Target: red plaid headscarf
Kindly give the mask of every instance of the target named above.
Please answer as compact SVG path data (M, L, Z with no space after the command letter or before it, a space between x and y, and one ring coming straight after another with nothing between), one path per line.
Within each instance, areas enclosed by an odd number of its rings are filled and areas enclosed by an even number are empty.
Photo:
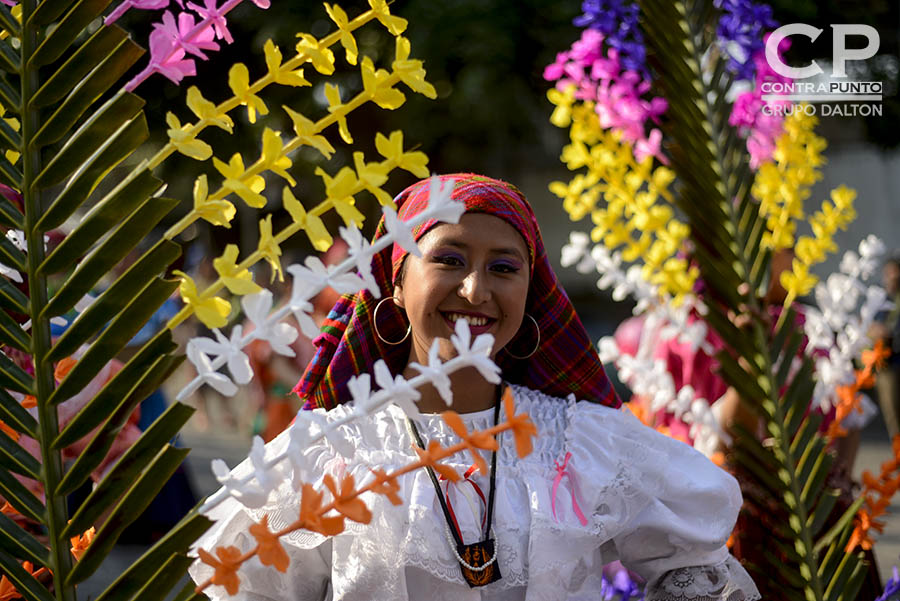
M502 351L494 357L506 381L526 386L551 396L565 397L572 392L578 400L586 400L614 407L620 404L591 342L569 299L559 284L547 258L534 213L519 189L505 182L473 174L450 174L440 178L456 180L451 197L466 204L466 212L487 213L504 219L521 234L528 248L531 274L526 310L540 326L540 348L528 359L515 359ZM410 340L395 346L383 343L375 333L373 323L376 300L367 289L357 293L342 296L323 323L321 333L314 341L316 353L294 390L303 399L305 409L321 407L328 409L351 399L346 383L351 376L371 372L375 362L382 358L394 374L402 373L409 359ZM373 256L372 270L383 297L393 296L393 284L407 253L396 244ZM395 199L401 219L408 219L426 209L430 186L428 179L408 187ZM379 312L378 329L387 340L399 340L405 335L408 325L402 312L391 303L385 303ZM526 354L533 348L536 335L527 319L510 345L518 356ZM413 230L417 241L438 222L430 220ZM374 235L375 240L387 234L383 218Z

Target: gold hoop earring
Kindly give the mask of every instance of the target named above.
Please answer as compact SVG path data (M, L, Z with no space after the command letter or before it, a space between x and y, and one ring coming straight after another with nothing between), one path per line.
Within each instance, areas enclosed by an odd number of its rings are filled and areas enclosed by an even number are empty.
M380 306L385 302L389 300L393 301L393 297L386 297L377 304L373 313L373 327L377 336L383 343L394 346L401 344L408 338L411 332L411 324L407 329L406 333L403 338L398 341L394 342L386 340L380 333L377 326L377 316Z
M541 339L541 335L539 326L537 322L534 317L526 313L524 317L528 317L534 325L537 332L537 340L535 346L532 351L528 354L524 356L518 356L510 352L505 346L503 349L508 355L516 359L522 360L529 358L536 353L540 346Z

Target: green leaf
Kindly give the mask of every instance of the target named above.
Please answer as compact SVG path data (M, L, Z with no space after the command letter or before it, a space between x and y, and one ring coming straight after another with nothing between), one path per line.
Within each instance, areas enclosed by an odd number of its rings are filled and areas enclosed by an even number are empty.
M57 20L74 4L75 0L42 0L32 14L26 23L26 27L34 27L42 25L48 25Z
M0 5L0 28L4 29L13 37L21 37L21 29L19 24L6 5Z
M37 566L47 566L49 562L49 554L47 548L36 540L32 535L24 530L13 520L4 514L0 513L0 547L18 559L31 562Z
M817 576L821 579L826 579L836 572L838 564L845 554L844 550L849 541L852 532L852 528L847 528L838 533L836 539L830 544L821 546L824 550L827 546L824 557L820 562ZM819 554L821 557L821 550Z
M26 394L33 394L33 381L31 376L12 361L4 354L0 352L0 387L12 390Z
M825 593L825 598L829 601L836 600L844 589L854 569L858 568L859 560L851 553L845 553L835 573L831 575Z
M70 47L77 37L88 24L100 15L106 7L110 4L111 0L79 0L74 6L62 19L59 23L44 39L31 56L29 60L29 67L37 67L49 64L62 56Z
M123 454L109 472L84 501L61 535L63 538L72 536L87 529L98 520L105 511L116 503L159 452L178 432L190 417L194 409L180 403L175 403L166 410L140 437L136 443Z
M0 470L0 493L19 513L32 520L39 523L43 523L44 506L36 496L32 493L22 484L7 470Z
M22 143L20 134L4 119L0 119L0 147L10 150L21 152Z
M4 311L0 311L0 341L12 347L24 352L30 353L31 347L31 339L14 319L9 314Z
M161 357L153 366L138 382L125 399L123 399L112 415L93 438L65 475L57 488L57 494L65 494L75 489L88 479L92 471L101 465L118 434L127 422L135 407L160 385L163 381L180 362L183 358Z
M789 337L787 345L779 358L780 362L775 377L776 388L780 390L786 383L794 358L797 357L804 338L802 329L794 329Z
M200 535L204 533L213 524L210 520L201 514L194 508L172 529L123 573L98 597L95 601L129 601L134 594L143 586L146 579L146 574L153 570L174 553L184 553Z
M814 465L813 469L809 477L805 482L801 481L803 485L803 489L801 493L801 500L805 504L807 513L811 511L818 501L822 492L827 477L830 471L833 461L832 456L823 448L816 459Z
M861 555L857 555L857 562L848 580L838 588L834 589L839 593L834 601L852 601L857 599L857 595L861 587L867 576L868 568L868 562L863 561Z
M66 579L65 584L71 586L86 579L97 569L127 526L141 515L165 483L172 475L189 453L189 449L177 449L167 444L113 510L109 517L97 531L92 542Z
M720 372L728 383L735 388L744 399L755 402L758 402L768 397L766 394L755 380L750 377L738 363L727 351L723 350L716 353L716 358L720 365Z
M88 385L109 360L113 359L178 287L178 280L168 280L154 279L148 286L124 311L117 315L110 325L90 346L51 395L47 403L58 404L75 395Z
M131 251L156 225L168 212L178 204L176 200L161 198L150 198L123 223L111 233L107 239L93 250L79 265L44 308L41 317L46 318L56 315L60 315L71 309L86 294L91 290L98 280Z
M19 73L19 68L20 58L18 52L12 48L7 38L6 40L0 40L0 69L9 73Z
M124 125L106 141L102 147L81 165L35 226L40 231L48 231L59 226L84 203L97 184L109 171L132 153L149 135L145 115L141 112L133 119Z
M0 73L0 101L7 110L17 114L21 114L21 99L19 95L19 91L15 88L11 86L4 75Z
M808 447L812 442L814 437L817 435L818 425L821 421L821 416L813 413L799 426L796 436L793 439L790 447L790 451L794 457L802 454L804 449ZM802 418L804 411L797 411ZM817 422L814 418L818 418Z
M4 225L8 227L20 230L24 230L24 217L16 206L2 195L0 195L0 224Z
M127 37L127 33L116 25L111 25L100 28L65 61L41 86L31 99L31 105L35 107L43 107L62 100L77 84L85 78L96 65L97 58L106 56L120 45Z
M839 491L829 491L822 495L814 511L810 513L809 519L807 523L807 529L816 536L824 525L831 514L836 502L840 496Z
M29 303L28 297L9 281L5 278L0 278L0 308L11 310L15 312L23 314L27 313L27 307Z
M0 465L11 471L26 477L37 480L41 470L41 464L30 454L4 432L0 429Z
M84 79L79 83L46 121L31 142L31 147L35 148L48 145L61 140L82 115L138 60L143 53L142 49L128 39L108 56Z
M15 269L19 271L25 271L26 259L24 253L20 250L5 236L0 236L0 262L7 266Z
M76 442L109 418L110 414L117 411L119 404L128 399L131 393L152 366L161 356L173 353L177 346L172 340L170 331L162 331L146 343L100 391L96 396L85 405L67 425L53 442L52 447L56 449L62 449ZM63 487L66 494L78 487L76 485L70 489Z
M145 583L138 593L133 597L131 601L162 601L166 599L172 588L178 584L180 579L195 560L183 554L173 554Z
M22 174L13 164L2 155L0 155L0 178L5 184L18 190L22 189Z
M67 236L50 254L39 267L38 272L42 274L53 274L73 266L90 248L94 243L113 227L128 216L132 215L137 208L162 186L162 182L145 169L146 162L139 167L123 180L85 215L78 227Z
M125 123L134 117L145 104L144 100L133 94L122 92L114 96L88 118L69 138L61 150L55 154L32 183L33 190L42 189L61 183L76 170L80 168L86 157L90 157ZM106 27L98 31L109 31Z
M845 532L849 538L850 527L854 518L866 497L859 496L847 509L829 530L816 543L813 550L818 553L832 542L836 538L843 538ZM842 546L847 543L842 543L841 548Z
M37 438L37 434L38 424L34 417L25 409L21 405L17 400L4 390L0 389L0 420L17 431L33 438Z
M102 294L94 300L88 309L72 322L47 355L47 361L54 362L71 355L85 342L109 322L109 316L118 314L141 293L157 275L161 274L180 254L181 250L179 246L165 239L160 239L155 246L141 257Z
M0 571L2 571L20 594L30 601L56 601L47 590L47 589L24 569L16 559L4 550L0 550Z
M176 595L172 601L208 601L208 597L202 593L196 593L196 584L192 581L188 581L181 590Z

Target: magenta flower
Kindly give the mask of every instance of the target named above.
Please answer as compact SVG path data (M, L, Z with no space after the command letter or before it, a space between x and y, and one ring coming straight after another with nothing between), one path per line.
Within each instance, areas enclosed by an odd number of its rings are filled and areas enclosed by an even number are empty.
M172 12L165 11L162 22L154 24L154 31L162 31L186 52L198 56L204 60L209 58L201 50L209 50L214 51L219 49L219 45L213 41L215 36L212 26L207 26L194 34L195 24L193 15L187 12L179 13L177 26Z
M179 45L178 40L172 38L165 30L155 29L150 35L150 62L147 68L152 72L158 72L177 84L186 76L192 76L196 74L195 62L191 59L185 59L185 50Z
M195 11L203 18L204 22L209 21L215 29L216 38L223 39L229 44L234 41L227 27L227 22L225 16L227 10L223 10L216 6L216 0L204 0L204 6L201 7L189 1L187 6ZM269 3L265 0L253 1L262 8L268 7Z
M136 8L146 10L153 10L165 8L169 5L169 0L124 0L104 19L104 25L110 25L131 8ZM176 0L183 9L183 0Z

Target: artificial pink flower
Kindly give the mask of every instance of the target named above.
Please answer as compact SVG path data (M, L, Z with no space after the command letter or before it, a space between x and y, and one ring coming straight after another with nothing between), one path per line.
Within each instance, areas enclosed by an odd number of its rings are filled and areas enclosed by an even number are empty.
M180 12L176 26L175 18L170 11L166 11L163 16L162 22L154 24L154 31L162 31L173 40L186 52L198 56L204 60L209 59L201 50L210 50L214 51L219 49L219 45L214 42L215 32L210 24L194 33L195 24L193 15L187 12Z
M204 0L204 7L201 7L189 1L187 6L195 11L203 18L204 22L209 21L214 28L217 38L224 39L229 45L234 41L227 27L227 22L225 16L227 10L222 10L222 7L216 7L216 0ZM258 6L264 7L254 0Z
M173 38L164 31L156 29L150 35L149 42L151 59L148 68L153 72L158 72L177 84L186 76L192 76L196 74L195 62L191 59L185 59L185 50L179 45L177 40Z

